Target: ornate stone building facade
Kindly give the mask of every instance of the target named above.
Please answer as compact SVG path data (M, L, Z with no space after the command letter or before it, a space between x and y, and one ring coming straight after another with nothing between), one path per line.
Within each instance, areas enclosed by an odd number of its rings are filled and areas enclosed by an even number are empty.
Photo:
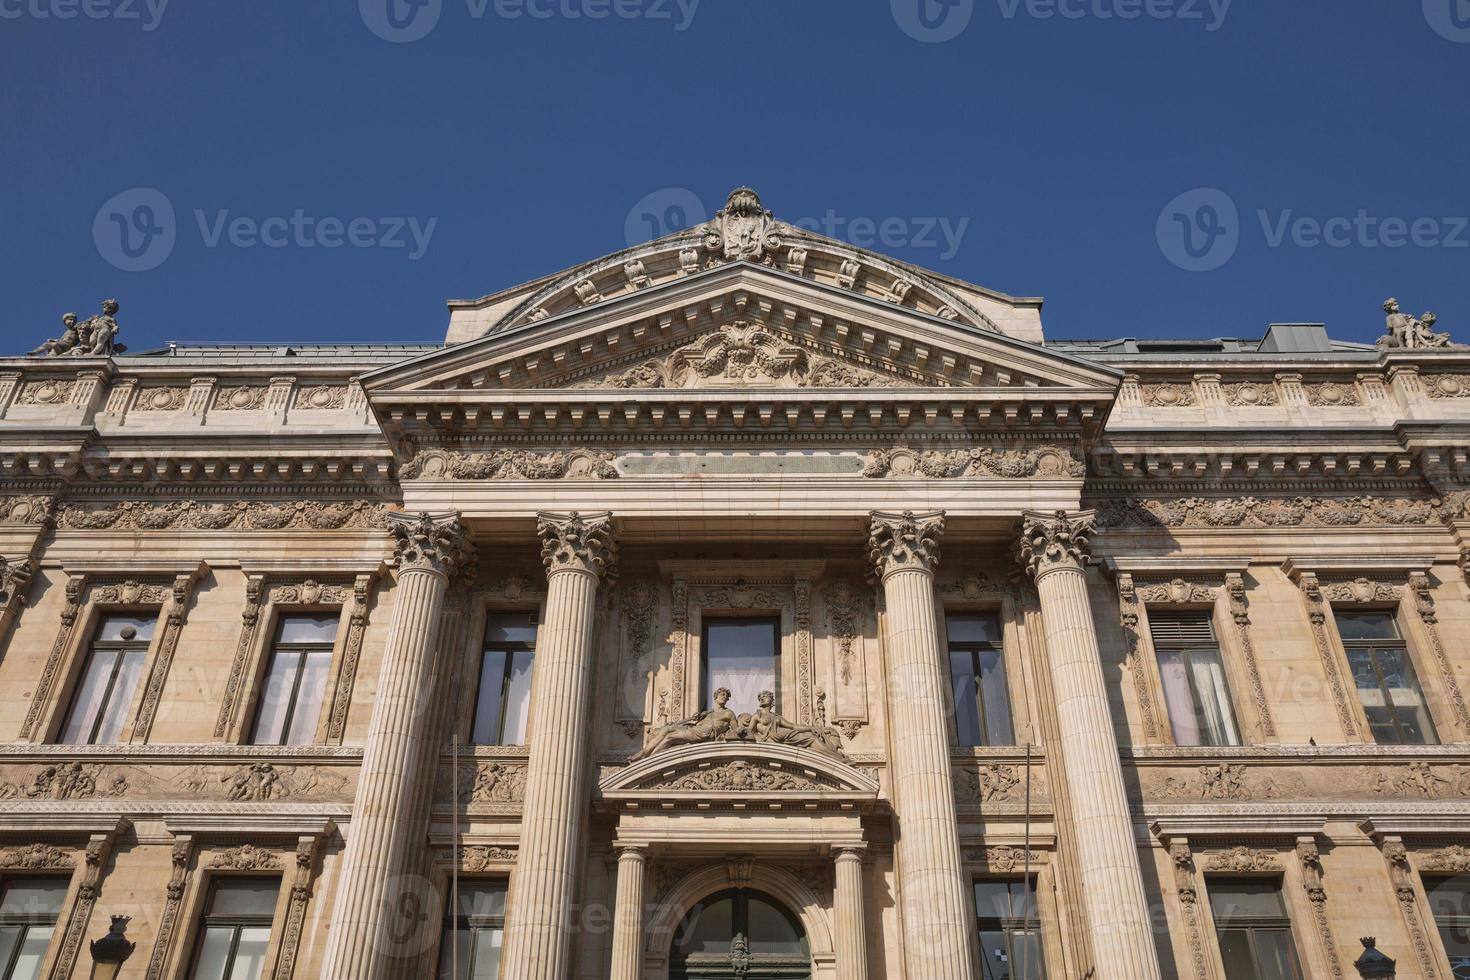
M113 304L31 355L0 360L0 931L11 976L84 977L110 915L131 915L128 978L498 976L520 980L712 978L1224 978L1344 977L1369 934L1407 977L1451 980L1470 953L1453 905L1470 873L1470 478L1470 354L1393 304L1378 347L1331 342L1319 326L1273 326L1264 340L1068 342L1044 338L1039 303L963 283L783 224L743 190L709 224L451 309L445 346L191 347L124 353Z

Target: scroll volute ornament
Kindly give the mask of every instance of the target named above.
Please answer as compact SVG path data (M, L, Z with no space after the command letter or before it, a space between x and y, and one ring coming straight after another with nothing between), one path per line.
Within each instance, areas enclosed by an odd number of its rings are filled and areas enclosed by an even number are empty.
M1096 511L1090 510L1071 515L1064 511L1046 512L1028 511L1023 513L1023 524L1018 559L1032 576L1038 578L1052 571L1065 568L1080 569L1087 564L1090 551L1089 537L1095 526Z
M880 580L892 573L905 570L933 571L940 558L940 543L944 530L944 511L937 511L916 514L910 510L900 514L873 512L870 516L869 558L875 577Z
M13 600L24 604L34 570L34 563L29 559L11 561L0 556L0 607L7 605Z
M388 529L397 541L397 556L400 571L418 570L438 573L450 578L473 567L474 553L458 514L405 514L393 513L388 515Z
M599 577L609 574L614 570L617 554L617 548L612 529L612 516L610 512L584 516L576 512L561 514L543 512L538 515L538 532L542 540L542 558L549 575L564 570L584 571Z

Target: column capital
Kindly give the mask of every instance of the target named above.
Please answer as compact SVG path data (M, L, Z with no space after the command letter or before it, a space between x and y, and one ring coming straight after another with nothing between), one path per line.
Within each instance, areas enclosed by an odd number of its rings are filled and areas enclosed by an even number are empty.
M475 559L474 552L457 512L434 514L422 512L417 514L391 513L387 519L389 532L395 537L399 568L403 571L422 571L440 574L449 578L472 567Z
M583 516L576 512L565 514L541 512L538 516L538 533L542 540L542 558L549 575L566 570L585 571L602 578L613 570L617 555L617 548L612 529L612 516L610 512Z
M932 573L940 558L940 543L944 530L944 511L917 513L906 511L901 513L870 512L868 551L874 577L880 580L897 571L914 570Z
M841 860L845 858L854 858L862 861L868 848L866 843L861 844L846 844L834 845L833 851L836 860Z
M651 848L645 843L625 843L615 842L612 849L617 852L620 861L625 858L630 859L647 860Z
M1062 511L1048 512L1024 511L1018 559L1033 577L1039 578L1051 571L1065 568L1082 569L1087 564L1090 548L1088 538L1095 525L1096 511L1091 510L1072 514Z

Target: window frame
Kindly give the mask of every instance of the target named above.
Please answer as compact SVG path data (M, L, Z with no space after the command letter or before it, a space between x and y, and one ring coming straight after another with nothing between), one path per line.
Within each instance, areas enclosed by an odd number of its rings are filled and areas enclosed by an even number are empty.
M1287 893L1285 876L1280 871L1264 874L1236 873L1204 874L1205 898L1214 939L1214 954L1223 974L1224 964L1221 921L1215 910L1215 890L1223 886L1253 885L1268 888L1274 892L1282 910L1280 917L1249 916L1229 919L1226 928L1247 930L1253 963L1259 965L1255 935L1257 929L1284 930L1291 943L1291 950L1296 970L1295 980L1307 980L1312 975L1307 971L1310 961L1307 955L1308 948L1301 942L1291 901Z
M1014 917L980 915L975 888L982 884L1026 885L1028 879L1023 875L972 875L970 892L974 913L974 933L981 962L981 969L984 970L984 948L980 937L983 932L1001 932L1006 938L1008 955L1011 948L1011 937L1013 933L1023 936L1032 936L1039 958L1036 968L1036 976L1043 979L1047 976L1046 967L1048 956L1046 937L1047 931L1043 926L1042 894L1039 886L1044 864L1035 861L1029 877L1029 889L1031 916Z
M1007 640L1007 623L1004 609L996 607L975 608L959 607L946 607L943 611L942 626L945 655L945 670L949 680L949 697L957 697L957 691L951 659L956 652L969 654L974 677L979 681L983 676L980 667L980 655L985 652L997 653L1001 668L1004 698L1008 711L1010 727L1010 742L983 741L973 744L963 743L959 730L959 712L957 704L950 703L951 716L949 722L950 736L954 745L964 748L1011 748L1017 746L1018 712L1011 681L1011 657ZM989 617L994 619L1000 639L993 643L978 641L957 641L951 638L950 623L952 619ZM982 739L989 737L985 701L978 686L974 692L978 728Z
M288 738L297 707L297 700L306 662L305 653L326 650L328 661L317 721L310 741L300 744L309 745L320 744L323 724L328 720L327 709L333 698L336 686L336 676L340 671L338 658L342 643L342 633L347 605L332 605L319 608L314 606L286 607L272 612L267 644L252 699L249 726L243 734L248 745L288 746L289 741L263 742L258 740L258 729L272 670L278 653L282 650L304 653L297 669L282 730L282 739ZM283 643L279 638L286 622L294 618L334 618L337 626L330 646L323 643Z
M86 638L76 652L66 696L58 702L58 710L50 743L62 745L126 744L131 738L136 714L136 702L146 689L154 661L154 652L166 629L166 622L162 608L149 605L140 609L101 607L95 608L87 623ZM115 657L99 712L93 721L86 742L61 742L62 738L78 705L78 700L94 656L100 652L110 653ZM120 708L123 712L116 742L98 743L94 741L106 716L123 662L123 654L139 652L143 656L135 689ZM153 623L152 635L146 641L100 640L100 633L109 619L116 618L143 619L152 617Z
M265 953L262 962L261 980L267 980L279 955L276 922L283 879L281 875L266 875L250 873L208 874L202 883L197 899L198 905L193 917L192 937L188 949L188 958L182 976L188 980L194 980L210 925L231 927L233 931L226 964L232 966L238 949L241 928L265 926L269 931ZM216 893L220 886L241 882L272 883L277 891L270 915L229 915L211 916L210 911Z
M0 900L13 881L50 880L61 887L61 899L56 913L48 919L39 915L0 915L0 928L21 926L23 930L8 962L0 964L0 977L9 980L23 947L25 938L33 926L50 926L54 929L40 960L42 970L37 976L44 976L52 953L52 947L59 934L63 931L60 927L71 897L73 875L65 873L22 873L0 875Z
M473 640L477 654L469 659L473 669L473 697L469 699L467 725L462 744L500 747L528 745L532 734L530 711L530 701L534 696L536 649L542 625L540 608L486 608L481 619L477 640ZM510 678L517 653L529 653L531 662L531 687L527 694L528 699L525 742L509 743L505 742L506 708L508 704ZM484 681L484 658L493 651L506 654L503 666L496 740L492 742L476 742L475 735L479 714L480 696ZM499 641L493 646L485 636L493 620L499 617L511 617L525 616L528 625L536 629L536 639L529 643L521 642Z
M461 875L456 886L452 880L446 880L444 893L446 914L442 920L434 968L434 976L437 980L445 949L445 941L462 927L469 932L471 956L466 968L471 969L474 963L475 935L477 931L499 929L502 936L502 968L503 964L506 915L502 912L500 916L477 916L461 915L457 902L457 892L463 892L466 883L480 887L498 887L502 894L502 908L508 910L510 885L509 878L489 877L465 878Z
M1397 608L1372 604L1341 603L1331 605L1329 613L1346 668L1346 681L1351 687L1366 737L1376 745L1444 745L1440 733L1441 725L1434 712L1433 703L1425 686L1425 674L1402 622ZM1413 680L1423 705L1423 712L1428 724L1427 740L1407 741L1402 739L1402 725L1384 682L1384 674L1374 653L1377 648L1401 650L1404 662L1413 673ZM1378 690L1390 710L1395 731L1400 737L1398 741L1384 742L1379 739L1363 702L1361 689L1357 686L1353 660L1354 650L1369 650L1370 662L1378 682ZM1393 627L1395 637L1391 640L1349 640L1342 635L1341 619L1383 615Z
M1419 874L1419 885L1423 893L1429 921L1433 924L1433 943L1437 945L1441 959L1453 969L1455 966L1444 940L1445 926L1434 910L1432 891L1434 885L1441 882L1463 879L1467 882L1467 894L1470 894L1470 874L1445 871L1433 871ZM1453 925L1463 929L1470 938L1470 910L1464 914L1455 916Z
M764 613L754 612L748 615L728 614L721 613L714 615L701 614L699 622L699 667L697 705L690 715L706 710L714 691L710 689L710 650L709 633L710 627L728 624L764 624L770 626L775 679L773 712L784 716L784 702L787 683L784 673L787 666L783 648L785 636L783 615L779 613ZM752 712L757 708L753 703L745 707Z
M1185 604L1160 608L1146 609L1146 617L1141 626L1146 634L1158 683L1158 703L1163 706L1165 723L1171 743L1186 748L1219 748L1240 747L1247 744L1240 706L1235 693L1236 686L1213 606ZM1199 723L1199 696L1189 666L1188 653L1192 650L1209 650L1218 659L1236 738L1236 742L1216 745L1203 742L1194 746L1181 744L1174 730L1174 718L1169 701L1161 657L1163 651L1180 652L1184 660L1192 707ZM1160 644L1154 632L1155 619L1183 618L1187 616L1198 616L1207 624L1211 635L1212 643Z

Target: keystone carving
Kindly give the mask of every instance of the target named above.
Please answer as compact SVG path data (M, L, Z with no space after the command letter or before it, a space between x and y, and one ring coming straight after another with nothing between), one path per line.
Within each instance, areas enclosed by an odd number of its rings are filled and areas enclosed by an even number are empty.
M870 514L869 560L875 577L881 579L894 572L912 570L932 573L937 566L940 556L940 542L944 529L944 512L938 511L916 514L910 510L900 514L877 512Z
M757 193L750 188L742 187L731 192L723 209L719 210L708 224L704 248L726 261L741 260L759 262L774 258L774 252L782 247L782 242L775 232L775 220L771 211L765 209Z

